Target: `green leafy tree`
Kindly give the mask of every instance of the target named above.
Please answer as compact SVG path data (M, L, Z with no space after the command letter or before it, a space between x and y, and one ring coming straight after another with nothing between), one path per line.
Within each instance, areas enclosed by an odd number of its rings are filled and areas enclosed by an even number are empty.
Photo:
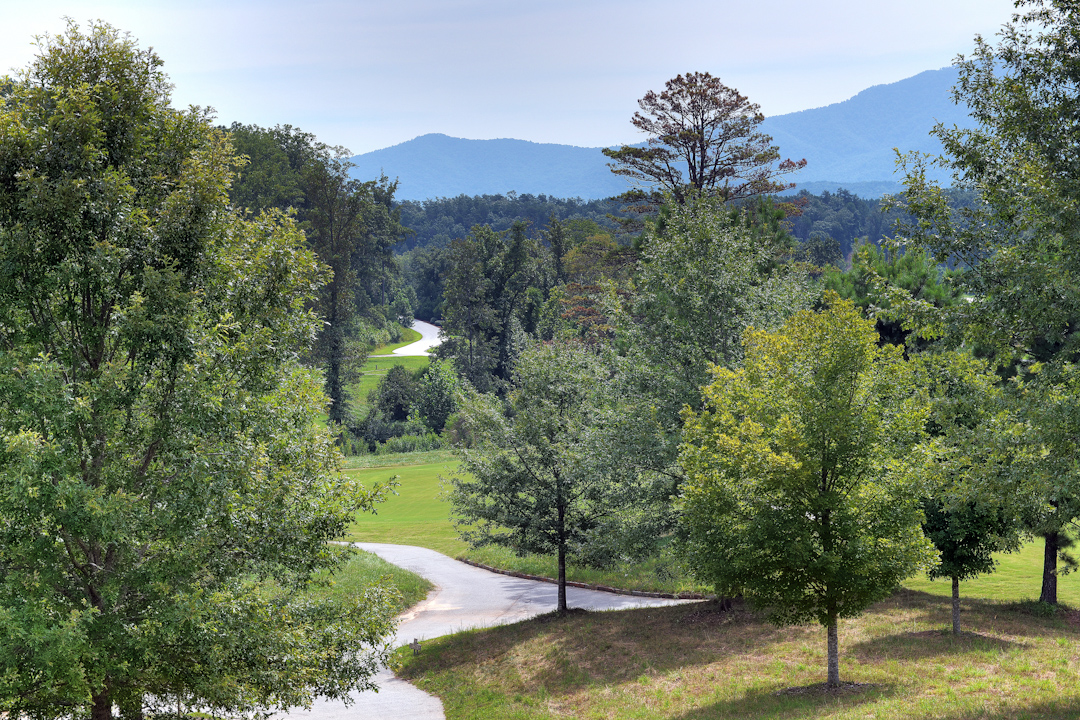
M538 313L540 302L531 302L533 289L545 292L550 286L550 279L544 271L542 257L538 243L527 236L524 223L516 223L508 232L498 233L487 226L475 226L467 237L451 244L451 268L444 287L444 340L434 353L442 359L453 358L460 374L481 392L492 391L505 392L512 375L514 362L524 340L523 323L532 305Z
M995 493L1041 493L1047 510L1032 521L1032 529L1046 540L1041 600L1057 603L1057 564L1069 526L1080 513L1080 477L1071 471L1058 475L1071 459L1053 455L1060 433L1055 427L1039 428L1039 422L1052 422L1065 388L1053 386L1069 376L1068 365L1080 359L1080 254L1077 243L1080 215L1075 200L1080 183L1074 148L1080 146L1080 127L1074 121L1076 105L1075 41L1080 31L1080 14L1069 0L1018 0L1019 13L1003 28L996 46L978 37L973 55L958 58L959 80L954 90L955 100L968 106L976 125L967 129L936 127L946 155L935 161L954 172L953 185L973 194L974 202L959 209L949 206L947 193L926 178L925 159L909 158L905 193L892 204L914 219L900 230L900 243L930 252L936 261L964 265L961 289L968 301L938 313L915 303L909 312L925 329L948 332L993 349L997 363L1019 377L1017 398L1031 428L1022 460L1029 481L996 488ZM1042 364L1047 371L1029 372Z
M926 468L930 471L929 494L923 501L924 520L923 529L940 554L940 563L927 572L930 579L949 578L952 584L952 612L953 634L960 634L960 582L991 572L997 567L993 553L1018 550L1023 528L1021 518L1032 510L1021 505L1025 498L994 496L978 490L986 474L999 472L1001 455L990 451L984 437L1001 418L1004 394L998 377L986 363L964 352L921 353L913 360L917 384L925 390L929 399L928 432L934 440L933 458Z
M462 452L461 473L452 477L452 506L463 537L475 545L496 544L519 551L556 555L558 562L558 613L566 613L566 561L577 544L585 540L601 519L616 511L608 478L596 469L586 441L602 399L604 372L596 356L579 345L534 345L519 358L506 408L492 396L474 395L466 401L459 414L474 444Z
M343 604L295 600L317 571L336 568L344 553L328 545L375 497L337 472L340 456L313 418L326 404L318 381L296 361L313 339L319 320L304 308L326 276L292 222L278 214L242 221L229 210L226 192L234 163L231 148L202 110L172 110L160 58L109 26L93 24L85 35L71 23L63 35L43 38L37 59L5 87L0 102L0 696L0 710L12 717L87 717L108 720L117 706L130 719L184 704L219 715L248 715L308 704L317 695L343 699L354 689L372 687L372 676L385 659L381 643L392 627L390 599L377 591Z
M419 418L432 432L441 433L451 415L457 411L461 392L459 379L452 366L447 362L434 360L428 366L418 382L414 407Z
M778 178L801 169L807 161L780 160L780 155L771 138L757 130L764 119L759 106L708 73L694 72L668 80L662 93L650 91L638 101L640 109L631 120L633 126L648 136L644 147L624 146L618 149L604 149L603 153L615 162L609 164L613 172L644 183L648 189L669 192L677 203L684 203L692 193L714 194L726 201L782 191L794 185L778 182Z
M386 420L393 422L400 422L407 419L415 399L416 391L416 384L409 370L401 365L393 365L379 383L376 389L372 393L373 404Z
M837 620L858 615L866 606L889 595L900 581L933 562L934 550L921 531L920 492L911 479L912 448L923 439L926 401L914 392L911 371L895 346L878 347L876 331L851 303L832 295L824 312L799 311L776 333L748 329L745 338L745 360L739 370L716 369L714 382L705 389L706 409L686 412L686 436L680 459L688 477L682 496L683 547L694 574L726 596L742 594L780 625L816 621L828 629L828 686L839 686Z

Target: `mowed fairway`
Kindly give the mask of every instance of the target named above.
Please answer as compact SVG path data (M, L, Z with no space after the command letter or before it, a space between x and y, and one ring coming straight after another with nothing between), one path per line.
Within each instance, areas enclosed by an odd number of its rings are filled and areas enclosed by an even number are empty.
M400 456L387 456L387 465L346 470L349 475L358 479L369 487L376 483L384 483L396 474L400 476L397 495L390 495L386 501L376 506L377 514L361 513L349 529L346 540L357 542L381 542L422 546L433 549L453 557L465 552L467 544L461 541L449 520L450 504L442 498L442 489L439 476L449 476L459 463L447 453L424 453L427 458L434 456L438 460L416 465L401 465ZM371 462L379 462L380 458L371 458Z
M360 513L348 532L346 540L416 545L436 550L452 557L469 557L481 562L534 574L553 576L555 569L553 558L533 556L518 557L508 550L497 548L470 549L450 522L450 504L442 498L443 488L439 478L451 476L459 463L448 450L431 452L364 458L358 461L374 466L345 470L368 486L385 482L394 475L400 475L398 492L376 507L377 514ZM997 555L999 566L995 573L960 583L961 598L1012 602L1038 599L1041 583L1043 544L1038 540L1025 544L1019 553ZM677 590L693 589L692 580L659 583L647 572L634 573L625 568L609 573L570 566L571 579L636 589ZM1059 576L1059 602L1080 609L1080 571ZM951 593L950 580L929 581L923 574L904 581L905 588L948 598Z
M1043 562L1043 541L1039 539L1024 545L1018 553L996 555L998 566L994 573L960 583L960 594L962 599L988 599L1011 602L1025 600L1037 600L1040 594ZM1058 602L1080 609L1080 571L1058 576ZM947 579L931 581L923 575L908 579L903 585L910 589L937 595L951 597L951 581ZM1064 563L1059 563L1058 570L1062 569Z

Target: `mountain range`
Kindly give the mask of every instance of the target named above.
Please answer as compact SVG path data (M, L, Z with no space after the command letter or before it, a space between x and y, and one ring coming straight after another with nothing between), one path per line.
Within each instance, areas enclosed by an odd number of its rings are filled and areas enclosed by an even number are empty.
M781 157L808 160L806 168L790 179L801 188L815 193L843 188L863 197L876 197L899 188L895 149L940 154L942 145L929 133L937 122L964 127L971 123L966 108L952 104L951 89L958 77L955 67L924 72L892 84L873 86L844 101L827 106L768 118L760 126L780 149ZM612 174L600 149L508 139L470 140L429 133L398 145L352 157L354 177L369 179L383 173L400 181L396 197L401 200L421 200L462 195L504 194L511 192L567 198L599 199L620 194L630 187L625 178Z

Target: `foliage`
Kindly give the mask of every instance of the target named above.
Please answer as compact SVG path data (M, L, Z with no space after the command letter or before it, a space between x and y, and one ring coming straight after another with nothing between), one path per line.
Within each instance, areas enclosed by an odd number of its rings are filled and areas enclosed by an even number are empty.
M453 240L465 237L475 225L488 225L497 232L509 230L515 223L522 222L533 228L543 228L552 218L569 225L571 236L576 235L572 226L575 221L590 223L611 232L615 224L607 216L617 211L618 203L608 200L561 199L544 195L519 194L512 192L505 195L458 196L451 198L435 198L423 201L403 201L396 206L401 211L401 223L412 232L403 245L408 250L430 247L446 248Z
M706 408L700 412L686 411L686 438L679 458L688 476L683 493L683 540L688 564L701 580L714 584L720 594L743 595L779 625L817 621L829 630L829 686L839 685L835 626L839 618L857 616L870 604L885 597L902 580L933 561L933 549L922 534L918 491L911 479L912 448L922 439L926 418L925 401L914 390L911 373L897 347L877 347L877 333L852 304L832 295L824 312L801 311L790 318L778 333L748 329L745 338L746 359L738 370L716 369L714 382L705 389Z
M416 395L416 383L412 375L404 366L394 364L381 379L369 403L389 421L404 421L409 417L410 411Z
M450 272L444 287L444 340L433 352L440 359L452 359L460 376L481 392L505 392L513 371L514 364L526 341L523 325L534 309L538 313L542 293L551 286L546 252L534 239L527 236L525 224L517 224L507 233L497 233L487 226L475 226L469 236L450 244ZM541 290L540 298L535 297L534 290Z
M458 410L461 391L459 380L450 363L433 361L418 381L414 407L417 415L423 423L435 433L441 433L449 417Z
M1076 241L1080 218L1074 199L1080 179L1073 157L1080 129L1074 124L1076 72L1072 49L1080 26L1074 3L1063 0L1019 0L1018 8L1027 8L1003 28L997 47L977 37L974 55L957 60L960 79L954 90L955 101L968 105L977 126L967 129L936 127L946 155L935 162L952 171L955 185L973 192L977 201L958 211L948 206L943 191L928 179L925 159L909 158L905 193L893 203L916 220L903 228L900 242L966 268L960 287L969 300L935 313L924 304L910 303L909 314L930 331L945 331L993 349L998 364L1021 377L1016 385L1030 429L1020 460L1035 483L1012 485L1026 495L1038 492L1053 511L1034 519L1033 527L1047 539L1042 601L1056 603L1056 565L1064 528L1075 518L1080 490L1072 473L1054 477L1066 458L1055 457L1056 399L1068 393L1068 371L1055 366L1036 373L1037 362L1061 367L1080 358L1080 255Z
M508 397L506 410L491 396L475 395L467 400L461 412L475 439L473 448L461 450L461 472L451 478L452 489L450 497L463 538L475 545L495 544L526 552L557 555L559 572L558 612L566 613L566 557L600 519L615 512L609 479L597 470L588 450L588 439L602 395L603 370L596 356L578 345L533 345L521 357L514 372L514 387Z
M638 101L640 112L636 112L630 122L648 137L644 147L628 146L602 151L615 162L608 164L613 172L642 182L648 189L668 192L681 205L694 192L714 193L725 201L778 192L794 186L778 182L777 178L804 168L806 160L777 162L780 156L770 137L756 130L764 119L758 106L708 73L695 72L669 79L661 93L650 91Z
M108 720L115 706L132 718L183 702L217 714L249 715L309 704L316 694L341 699L357 688L369 688L383 658L382 639L391 631L392 599L378 588L350 602L311 601L263 593L259 582L270 578L291 591L308 587L315 572L337 568L343 554L329 545L359 509L369 509L378 496L338 475L339 454L314 417L326 404L319 380L296 362L315 336L319 320L305 308L327 276L293 223L278 213L240 220L228 208L226 192L234 162L228 141L211 128L204 110L171 110L160 58L109 26L93 23L85 35L71 23L63 35L43 38L37 58L6 90L0 108L0 559L0 711L22 717L90 716Z
M930 340L922 336L910 337L914 329L909 319L898 313L889 313L893 306L889 292L881 287L884 283L893 293L900 291L904 292L902 307L915 303L935 308L954 306L962 301L960 286L956 281L959 273L946 271L924 251L913 250L906 252L896 249L890 251L871 244L860 244L853 252L851 268L845 272L835 268L825 271L823 286L850 300L869 314L873 315L880 342L909 347L914 350L926 350Z
M396 324L411 325L414 299L402 285L400 271L390 250L406 234L393 201L396 184L385 177L364 182L351 178L347 149L327 146L310 134L285 125L271 129L233 124L228 133L248 161L230 192L232 203L253 213L271 209L294 212L313 250L333 272L319 294L318 310L326 322L313 348L312 359L325 366L326 389L331 400L330 421L339 426L349 418L348 386L354 383L365 360L369 336Z

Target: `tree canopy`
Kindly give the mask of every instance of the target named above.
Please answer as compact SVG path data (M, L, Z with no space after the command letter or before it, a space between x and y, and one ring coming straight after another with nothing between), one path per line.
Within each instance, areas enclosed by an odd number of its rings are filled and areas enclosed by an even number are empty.
M691 72L668 80L660 94L650 90L638 102L640 109L631 120L634 127L648 136L644 147L632 146L602 150L614 162L609 164L614 173L631 177L646 184L643 190L660 190L670 192L678 203L683 203L691 191L715 193L725 201L776 193L794 186L777 179L805 167L806 161L780 160L779 149L771 144L772 138L756 130L765 118L757 105L707 72Z
M926 404L913 390L910 371L898 347L877 345L877 333L852 304L831 295L823 312L802 311L791 317L777 333L749 329L745 336L745 360L739 370L716 369L714 381L705 389L706 409L686 414L686 435L680 459L688 476L683 491L683 543L692 572L726 596L742 594L780 624L817 621L828 630L828 685L838 686L837 620L857 615L870 604L887 596L899 582L934 561L933 549L921 530L920 494L906 468L910 451L923 437Z
M291 220L276 212L245 220L231 212L226 193L235 162L230 145L201 109L173 110L159 57L108 25L92 24L85 34L71 23L64 34L42 39L36 60L5 87L0 102L0 659L0 710L17 717L87 716L107 720L117 706L129 718L182 703L219 714L247 715L308 704L316 694L339 698L370 683L385 654L380 642L391 629L391 605L380 590L346 603L298 601L292 591L306 587L318 570L336 568L344 553L327 545L376 496L337 473L340 457L314 416L327 405L320 379L298 363L319 329L318 317L305 308L327 276Z

